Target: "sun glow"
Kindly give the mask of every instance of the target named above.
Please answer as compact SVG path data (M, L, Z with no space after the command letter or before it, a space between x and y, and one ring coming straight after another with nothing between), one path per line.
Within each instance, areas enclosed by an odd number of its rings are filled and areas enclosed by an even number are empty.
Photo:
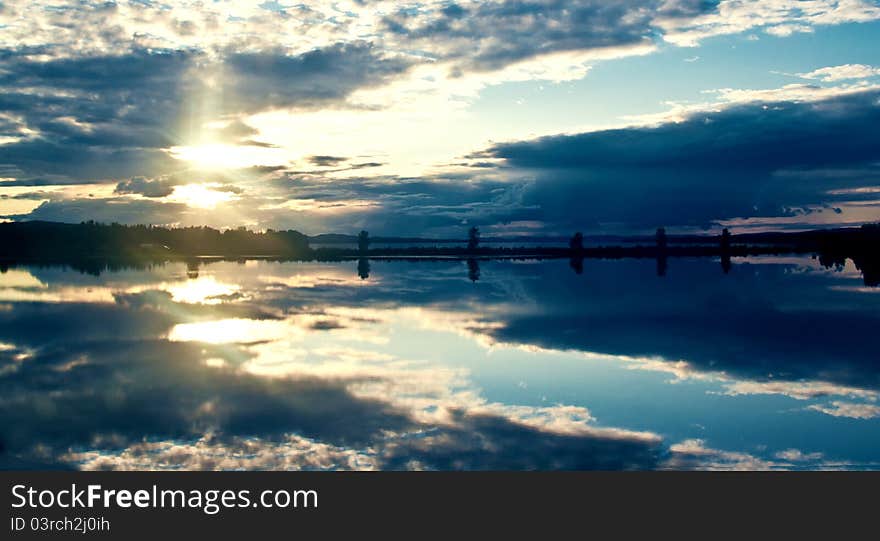
M220 304L240 290L240 286L236 285L219 282L212 276L206 276L193 280L189 280L185 282L168 286L168 291L171 293L173 302L179 302L187 304Z
M287 165L289 161L288 157L283 149L273 147L232 145L218 143L189 146L176 146L168 149L169 154L176 159L188 162L203 169L219 170L224 169L238 169L256 166L276 166Z
M216 183L204 183L202 184L188 184L175 187L173 193L169 196L169 200L184 203L191 207L207 209L213 209L219 204L233 200L237 198L236 194Z
M234 318L221 320L178 324L173 327L168 337L169 341L176 342L201 342L215 344L248 343L277 340L285 336L284 323L270 320L258 320Z

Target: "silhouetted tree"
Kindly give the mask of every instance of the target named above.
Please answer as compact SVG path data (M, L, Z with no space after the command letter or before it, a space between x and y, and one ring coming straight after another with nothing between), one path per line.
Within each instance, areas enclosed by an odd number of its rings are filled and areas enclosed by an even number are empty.
M569 242L570 249L576 252L580 252L583 251L583 234L580 232L576 232L571 238Z
M667 247L667 237L666 233L665 228L661 227L656 230L656 245L659 250L665 250Z
M720 247L723 252L729 251L731 246L731 236L729 230L726 228L724 228L721 235L720 242Z
M864 285L870 287L876 287L880 286L880 255L873 251L872 253L855 255L852 259L854 264L858 270L862 272Z
M845 255L838 253L833 253L825 252L819 254L819 261L822 266L828 269L833 269L838 272L842 271L845 266L847 257Z
M361 280L365 280L369 277L371 269L369 259L365 258L359 258L358 263L357 271L359 276Z
M657 228L655 236L656 240L657 255L656 268L657 276L662 277L666 275L667 269L667 257L666 253L667 245L667 235L664 227Z
M479 280L481 275L479 263L476 259L470 258L467 261L468 273L468 277L473 283Z
M358 248L361 253L367 253L368 249L370 243L369 234L366 230L362 230L358 236Z
M474 226L469 229L468 234L468 242L467 246L468 250L475 251L479 247L480 237L480 233L478 228Z

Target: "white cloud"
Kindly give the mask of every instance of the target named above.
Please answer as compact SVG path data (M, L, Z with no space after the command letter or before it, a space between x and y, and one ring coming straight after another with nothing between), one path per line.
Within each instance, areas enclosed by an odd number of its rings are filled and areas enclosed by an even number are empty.
M375 457L367 450L354 450L328 444L292 434L277 442L259 440L252 438L234 438L230 441L220 441L208 435L193 441L168 440L136 443L122 449L114 451L91 449L72 450L62 456L62 460L74 464L83 470L325 470L369 470L376 469Z
M765 31L769 34L778 37L787 37L796 33L810 33L814 31L813 27L806 25L787 25L782 25L768 27Z
M858 0L723 0L716 10L690 18L658 20L658 25L665 30L663 37L666 41L681 46L695 46L705 39L722 35L740 34L758 29L772 35L783 37L796 32L809 32L816 26L880 20L880 8L871 1Z
M782 395L799 400L806 400L829 396L847 396L875 400L879 397L876 391L858 388L820 381L754 381L745 380L731 382L725 386L725 394L733 396L742 395L768 395L775 394Z
M800 462L822 460L823 454L819 452L809 453L805 453L800 450L791 448L793 449L787 449L776 453L775 456L780 459L792 462Z
M670 446L670 458L660 467L667 469L754 471L783 470L838 470L876 468L876 463L861 463L842 461L826 458L822 452L806 452L792 448L781 450L769 457L761 457L748 452L725 450L709 447L703 439L688 439Z
M824 82L833 82L850 79L863 79L873 77L880 75L880 68L876 68L865 64L845 64L837 66L820 68L810 72L797 74L800 78L820 80Z
M817 411L835 417L843 417L855 419L871 419L880 417L880 406L872 404L856 403L840 401L834 401L827 405L819 405L819 404L808 406L808 409Z
M664 466L668 469L726 470L742 470L747 471L785 469L785 464L776 461L760 458L748 453L715 449L707 446L703 439L689 439L670 446L671 455Z

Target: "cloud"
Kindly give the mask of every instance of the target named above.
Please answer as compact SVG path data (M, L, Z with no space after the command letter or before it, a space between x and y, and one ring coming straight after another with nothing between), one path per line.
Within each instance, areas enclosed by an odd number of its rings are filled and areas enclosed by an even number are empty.
M229 106L235 112L255 112L278 107L292 107L309 108L341 101L356 89L379 85L404 72L413 62L402 55L391 56L383 54L367 42L349 43L339 43L295 56L274 52L248 53L237 53L226 56L222 65L229 77L224 77L223 84L235 97L235 102Z
M505 266L503 272L510 282L503 289L517 293L507 304L484 310L486 322L499 323L472 330L492 343L511 344L612 356L623 359L634 369L668 372L677 379L704 379L716 381L723 392L731 394L777 394L800 400L815 400L833 396L839 399L870 401L880 394L880 378L869 337L879 322L870 307L871 297L852 291L828 290L839 281L860 283L859 275L849 276L803 266L803 262L754 262L733 267L734 281L726 280L717 261L670 261L669 276L656 278L653 261L585 261L583 278L564 265L544 267L538 275L536 269ZM589 307L579 300L590 298ZM493 272L483 267L483 276Z
M704 440L698 439L690 439L670 446L671 456L665 464L665 468L679 470L685 469L690 470L734 470L755 471L779 469L785 469L785 465L772 460L766 460L744 452L726 451L712 448L707 446Z
M809 32L818 26L872 21L880 18L880 10L873 1L855 0L844 2L833 0L817 0L806 3L795 0L723 0L719 2L712 2L714 8L687 17L665 20L661 18L656 21L665 41L682 46L695 46L705 39L722 35L741 34L754 30L762 30L768 34L783 37L799 32Z
M570 2L552 0L506 1L492 3L470 2L429 4L413 8L401 8L380 18L379 27L386 35L386 42L416 49L439 61L450 62L453 73L498 70L517 63L562 52L595 52L615 48L624 56L626 49L651 43L658 38L677 45L694 46L713 36L744 33L757 28L776 36L787 36L797 32L811 32L815 26L880 20L880 9L870 2L858 1L842 3L831 0L817 0L806 6L794 0L707 1L703 0L644 0L622 3L581 0Z
M880 68L875 68L871 66L862 64L846 64L842 65L817 69L810 72L797 74L799 77L807 79L817 79L826 82L835 82L850 79L864 79L874 77L880 75Z
M802 470L823 470L872 469L876 466L871 463L854 463L826 459L822 453L806 453L798 449L787 449L776 453L771 457L763 458L747 452L723 450L709 447L703 439L688 439L670 446L670 455L661 468L668 469L739 471Z
M879 144L875 137L860 137L867 134L869 121L861 120L865 114L872 122L880 113L877 101L880 95L876 90L816 103L800 103L782 102L731 107L719 112L696 115L685 122L668 124L654 128L630 128L593 132L570 136L551 136L533 141L499 144L488 152L494 157L503 158L513 166L564 169L575 167L610 168L628 166L650 168L679 167L685 164L701 169L716 166L759 170L824 166L840 163L865 163L877 158ZM845 133L853 133L852 141L834 140Z
M656 1L613 3L590 0L563 2L551 0L526 2L517 1L453 3L423 10L400 9L382 19L382 27L389 35L389 41L399 41L409 47L416 47L437 60L452 61L452 71L491 71L532 58L565 51L584 51L644 45L649 42ZM688 11L698 2L689 2Z
M0 404L0 417L9 417L16 409L20 418L29 420L14 427L8 423L0 435L10 452L21 454L40 444L54 450L79 447L117 448L142 440L143 434L152 434L158 438L187 438L211 432L223 437L255 435L271 440L293 431L326 441L364 443L378 435L378 430L400 430L412 424L406 416L370 399L353 397L347 390L344 382L311 378L274 379L239 373L231 359L228 368L210 366L199 361L206 345L155 341L118 341L108 337L90 345L72 340L66 343L73 349L66 354L45 344L41 356L3 378L4 397ZM65 391L43 401L48 410L22 406L33 393L34 378L43 378L45 385ZM91 411L97 402L87 396L113 402L115 406L98 415ZM80 355L83 361L70 370L59 370ZM62 411L64 430L44 429L50 424L58 423ZM228 353L209 347L213 358L229 358ZM128 362L121 364L112 361L123 350ZM161 403L151 400L159 388L164 398ZM338 422L344 418L359 426ZM160 357L170 361L156 363Z
M308 158L310 163L316 166L322 167L326 167L337 166L348 160L348 158L344 157L321 155L317 155L315 156L311 156Z
M45 201L27 215L15 217L22 219L77 223L90 220L103 223L115 222L129 224L176 224L185 219L190 210L185 204L160 202L148 200L123 200L109 201L105 199L66 199Z
M828 195L828 190L866 186L867 178L823 179L797 174L817 169L862 167L880 160L880 140L872 126L880 119L879 91L867 90L809 102L782 101L735 104L718 111L692 113L680 122L667 122L654 127L634 127L497 144L483 155L503 159L506 166L537 177L532 189L523 196L523 203L539 205L546 214L572 227L585 219L601 223L626 223L647 228L658 225L703 226L723 219L790 215L790 208L820 205L834 199Z
M776 457L780 459L795 462L818 460L822 458L822 453L805 453L797 449L787 449L776 453Z
M844 417L854 419L871 419L880 417L880 407L874 404L856 403L841 401L833 401L828 405L816 404L808 406L807 409L817 411L835 417Z
M114 193L123 194L142 194L144 197L157 198L165 197L173 193L174 188L177 184L169 179L147 179L143 177L137 177L119 182L115 188Z
M562 433L530 426L502 416L480 414L472 415L463 412L456 414L454 426L433 432L429 432L422 437L396 441L384 452L384 467L390 469L487 470L619 470L648 469L656 467L663 453L658 439L631 434L611 435L587 431L572 433Z
M742 395L773 394L784 395L799 400L807 400L837 395L875 400L880 397L880 393L876 391L819 381L756 381L740 380L726 384L724 394L732 396Z
M369 453L326 444L295 435L289 435L278 441L263 441L252 438L232 438L227 441L217 441L209 436L186 442L177 440L135 443L120 450L73 450L60 458L65 462L74 465L83 470L184 470L188 471L215 470L256 470L260 471L277 470L368 470L377 468L376 459Z

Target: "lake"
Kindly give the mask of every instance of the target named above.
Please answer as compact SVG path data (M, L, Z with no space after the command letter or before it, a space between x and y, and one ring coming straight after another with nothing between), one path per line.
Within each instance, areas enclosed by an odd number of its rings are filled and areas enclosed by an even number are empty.
M567 261L348 261L332 263L205 260L199 264L171 263L150 268L118 268L95 275L60 266L10 265L0 276L0 465L19 468L143 469L878 469L880 462L880 361L876 347L880 320L880 288L867 287L853 264L829 270L807 256L734 259L725 273L718 259L669 259L661 275L654 260L585 260L581 269Z

